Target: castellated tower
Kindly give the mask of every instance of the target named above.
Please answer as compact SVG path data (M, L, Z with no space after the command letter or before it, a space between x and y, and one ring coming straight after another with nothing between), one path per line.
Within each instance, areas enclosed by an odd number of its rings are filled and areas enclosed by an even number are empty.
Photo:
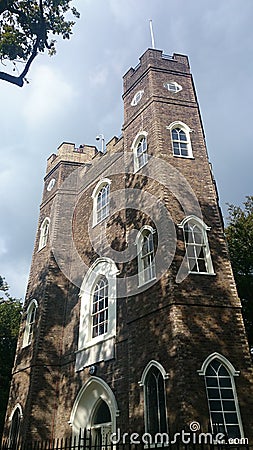
M139 65L124 75L124 122L121 137L111 139L104 153L92 146L63 143L48 160L36 239L15 363L6 420L6 435L14 444L19 435L27 441L77 435L80 428L92 429L92 435L103 438L111 433L167 433L171 436L182 429L189 430L193 422L198 422L202 432L220 432L230 438L252 438L253 397L252 366L236 289L226 247L216 187L206 149L203 127L187 56L175 54L170 57L155 49L149 49L141 56Z

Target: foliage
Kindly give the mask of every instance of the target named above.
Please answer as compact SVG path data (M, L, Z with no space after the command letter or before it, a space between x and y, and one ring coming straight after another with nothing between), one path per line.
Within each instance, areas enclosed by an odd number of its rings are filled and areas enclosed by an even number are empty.
M14 66L14 71L16 71L16 64L20 62L24 64L24 69L20 75L14 76L6 72L0 72L0 79L10 82L19 86L23 86L25 78L32 62L38 53L48 51L49 55L53 55L56 51L55 44L55 39L51 39L53 35L60 35L64 39L69 39L72 32L74 21L66 19L67 13L71 12L74 17L78 18L79 14L75 7L71 6L72 0L0 0L0 60L4 65L9 61L13 62Z
M229 204L228 210L229 214L229 224L225 231L233 270L238 291L242 304L243 315L250 346L253 347L253 196L247 196L243 208Z
M5 416L5 412L7 404L10 384L12 368L14 360L21 316L22 305L19 299L12 298L9 293L9 287L5 280L0 275L0 290L2 294L0 297L0 362L1 360L0 369L0 435L1 437Z

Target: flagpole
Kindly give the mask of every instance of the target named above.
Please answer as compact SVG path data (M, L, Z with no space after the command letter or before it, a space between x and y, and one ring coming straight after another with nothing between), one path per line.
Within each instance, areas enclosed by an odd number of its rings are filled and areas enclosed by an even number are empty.
M154 37L153 28L152 21L151 19L149 20L150 28L151 38L152 48L155 49L155 44Z

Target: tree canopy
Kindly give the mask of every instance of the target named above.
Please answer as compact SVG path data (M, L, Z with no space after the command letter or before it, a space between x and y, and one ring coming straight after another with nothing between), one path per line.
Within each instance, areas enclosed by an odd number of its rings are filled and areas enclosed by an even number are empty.
M14 360L19 329L21 316L22 305L20 300L10 296L9 287L5 280L0 275L0 354L0 362L1 360L0 369L0 439L4 423L6 409L8 398L10 384L12 368Z
M243 207L232 205L228 205L229 219L228 226L225 231L233 270L238 291L238 293L242 303L242 308L244 320L250 346L253 347L253 196L247 196L245 201Z
M33 61L39 52L47 52L51 55L56 53L55 40L51 38L56 35L60 35L64 39L69 39L75 22L72 20L67 20L66 16L70 12L74 18L78 18L79 14L75 7L71 6L72 0L0 0L0 59L5 68L9 67L9 62L12 62L12 71L15 75L8 70L0 71L0 79L7 81L21 87L26 79L27 74ZM21 74L16 74L19 70L19 63L23 64Z

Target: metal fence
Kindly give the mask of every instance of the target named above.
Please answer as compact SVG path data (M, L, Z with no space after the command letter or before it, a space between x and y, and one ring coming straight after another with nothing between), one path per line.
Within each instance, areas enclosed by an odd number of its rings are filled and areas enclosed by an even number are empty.
M20 438L13 441L9 439L3 440L0 446L0 450L145 450L149 449L170 450L253 450L253 445L249 445L246 440L235 439L233 443L228 440L225 442L213 442L211 434L196 435L194 439L188 438L187 442L180 440L174 442L169 440L165 441L161 438L152 440L148 439L143 440L131 435L124 439L119 441L112 439L106 431L101 433L101 429L98 430L80 430L79 435L65 438L51 440L25 441Z

